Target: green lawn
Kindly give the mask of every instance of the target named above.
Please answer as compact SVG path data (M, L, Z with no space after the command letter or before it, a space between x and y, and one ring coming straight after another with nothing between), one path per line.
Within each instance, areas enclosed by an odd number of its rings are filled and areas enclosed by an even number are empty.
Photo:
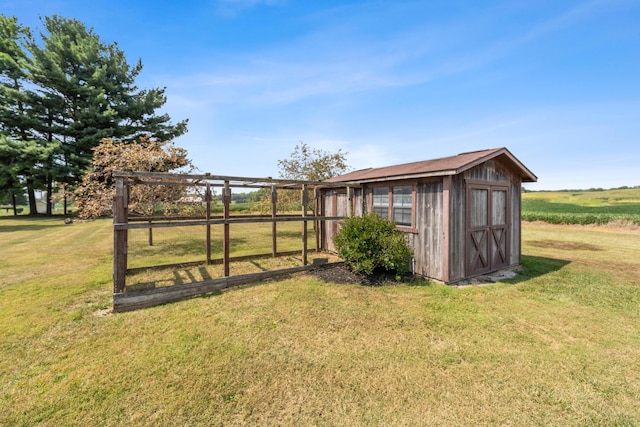
M523 224L523 273L508 283L460 288L441 285L368 287L322 283L308 274L229 290L222 293L128 313L110 314L112 229L110 219L65 225L61 218L0 218L0 425L86 425L90 426L151 425L552 425L604 425L633 426L640 424L640 245L640 231L611 228Z

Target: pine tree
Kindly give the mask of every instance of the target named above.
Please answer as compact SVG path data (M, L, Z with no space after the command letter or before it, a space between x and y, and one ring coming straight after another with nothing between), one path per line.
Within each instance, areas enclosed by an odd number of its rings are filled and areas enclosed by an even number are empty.
M37 96L30 88L32 87L29 76L31 61L25 48L33 40L29 29L19 24L17 18L0 15L0 133L2 137L0 141L0 190L10 194L13 201L16 193L21 193L27 186L29 198L30 214L36 214L35 190L41 183L37 172L41 170L47 154L53 152L39 142L34 130L36 123L32 108Z
M39 44L30 34L28 29L19 26L16 19L2 16L2 25L11 36L5 39L14 41L0 48L21 61L15 61L21 71L17 79L3 71L4 96L12 108L14 119L19 113L28 120L22 124L23 135L13 130L8 135L19 141L35 140L49 156L41 161L25 179L30 195L34 188L45 189L50 199L55 183L62 183L72 187L78 184L90 166L94 148L105 138L112 138L125 144L145 134L159 141L168 141L185 133L187 120L172 125L169 115L157 115L156 111L166 103L165 89L140 90L134 82L142 69L142 61L138 61L134 67L130 65L116 43L105 43L93 30L77 20L57 16L45 17L42 21L45 30L39 34ZM2 116L0 120L2 129L14 129L10 118ZM48 203L48 214L52 204Z

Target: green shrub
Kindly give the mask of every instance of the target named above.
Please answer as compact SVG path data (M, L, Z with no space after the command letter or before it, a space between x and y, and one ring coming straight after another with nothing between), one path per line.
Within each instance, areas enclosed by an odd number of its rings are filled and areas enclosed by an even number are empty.
M409 271L409 261L412 256L412 251L408 246L402 232L396 229L395 224L373 213L357 217L352 217L345 220L342 224L341 230L335 235L334 242L340 256L354 272L371 275L378 268L391 272L395 272L397 276L403 275Z
M585 225L595 224L600 225L605 225L611 222L618 221L629 222L640 226L640 215L615 214L601 213L574 213L552 212L522 212L522 219L525 221L542 221L551 224L562 224Z

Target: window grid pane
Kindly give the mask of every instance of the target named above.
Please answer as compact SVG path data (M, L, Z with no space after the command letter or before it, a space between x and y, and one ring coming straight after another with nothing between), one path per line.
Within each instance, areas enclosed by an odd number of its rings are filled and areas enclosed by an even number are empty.
M384 218L388 218L389 199L388 195L389 187L377 187L373 189L373 211L378 215Z
M382 208L378 207L374 207L373 209L374 213L383 218L387 218L388 216L388 208L386 207Z
M393 208L392 206L393 214L393 221L400 225L412 226L413 189L413 186L395 186L393 189Z
M393 221L400 225L412 226L412 215L411 208L397 208L393 207Z

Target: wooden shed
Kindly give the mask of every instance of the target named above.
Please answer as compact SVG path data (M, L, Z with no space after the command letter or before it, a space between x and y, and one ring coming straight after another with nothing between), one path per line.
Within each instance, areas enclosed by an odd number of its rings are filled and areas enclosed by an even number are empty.
M332 183L344 183L344 187L324 188L321 193L321 214L328 216L341 216L360 215L365 212L373 212L393 220L404 233L414 251L413 270L416 274L450 283L455 283L471 277L519 265L521 258L521 182L536 182L538 178L505 147L459 154L455 156L378 168L355 171L327 180ZM334 251L333 238L339 227L339 221L326 221L321 228L321 245L324 250Z

